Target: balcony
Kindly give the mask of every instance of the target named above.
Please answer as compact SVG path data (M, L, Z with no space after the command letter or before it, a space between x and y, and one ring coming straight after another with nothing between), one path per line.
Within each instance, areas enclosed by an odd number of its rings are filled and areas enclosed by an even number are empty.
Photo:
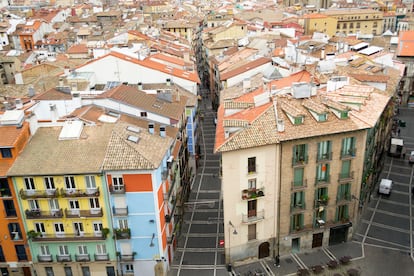
M100 193L99 188L93 189L65 189L61 188L60 191L60 195L63 197L96 197L100 195Z
M350 202L351 200L351 195L348 193L346 193L342 195L339 195L337 199L337 203L338 205L342 205Z
M242 214L242 222L245 223L251 223L259 221L264 219L264 210L259 211L253 210L252 210L247 213L249 214Z
M127 254L123 254L119 252L117 252L118 255L120 259L120 261L133 261L134 259L135 254L136 256L136 252L131 253Z
M38 261L39 262L53 262L53 256L51 255L37 255Z
M90 255L88 254L75 254L75 260L78 262L86 262L90 261Z
M72 260L71 255L61 255L57 254L56 257L57 262L71 262Z
M303 202L298 203L291 205L291 212L298 212L302 211L306 209L306 206L304 200L303 201Z
M308 162L308 156L306 155L302 155L304 156L293 157L292 160L292 167L300 167L305 166Z
M95 261L107 261L109 260L109 256L106 252L105 254L94 254L94 257Z
M328 161L332 160L332 154L333 156L332 152L328 152L326 153L318 154L317 157L317 162L321 162Z
M128 215L128 207L120 208L116 208L118 207L113 206L113 215L116 216L124 216Z
M342 160L346 160L354 158L356 155L356 153L357 149L355 148L349 148L351 149L343 150L341 153L341 158Z
M83 241L96 241L105 240L105 237L100 233L86 233L78 234L70 233L48 234L40 233L37 235L35 235L31 237L32 241L35 242L59 242L76 241L80 242Z
M109 185L109 190L111 194L125 194L125 187L124 185L120 185L112 186L114 185Z
M25 190L21 189L19 192L21 198L23 199L42 198L56 198L59 194L57 190Z
M322 206L327 206L328 204L328 200L329 200L328 196L324 195L323 194L320 198L315 200L315 208L318 208Z
M257 199L257 198L265 196L264 195L264 188L256 189L258 188L252 188L248 189L244 189L242 192L242 199L245 200Z
M89 217L102 217L103 215L102 207L98 209L83 210L75 209L65 209L65 214L66 218L70 218Z
M118 239L130 239L131 235L130 229L129 228L121 229L117 228L119 229L114 229L115 238Z
M326 175L325 177L319 177L315 178L315 185L320 185L329 184L330 182L330 175Z
M345 182L352 181L354 178L354 171L350 171L352 172L339 173L338 176L338 180L340 183Z
M27 219L38 219L53 218L61 218L63 217L63 213L62 209L58 209L60 210L45 211L37 210L25 210L25 214Z
M301 190L307 188L307 179L303 179L299 181L292 181L291 184L291 191Z

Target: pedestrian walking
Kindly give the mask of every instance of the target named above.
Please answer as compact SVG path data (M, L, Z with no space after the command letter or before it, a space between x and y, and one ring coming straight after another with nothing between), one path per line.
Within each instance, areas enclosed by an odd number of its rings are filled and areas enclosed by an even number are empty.
M406 149L404 146L402 149L402 156L405 161L406 153Z
M400 128L398 128L397 133L398 131L398 136L400 136Z

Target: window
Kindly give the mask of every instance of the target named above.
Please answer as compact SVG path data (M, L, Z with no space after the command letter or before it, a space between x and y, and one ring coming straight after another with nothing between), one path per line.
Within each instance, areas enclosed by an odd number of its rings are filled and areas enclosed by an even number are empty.
M100 208L99 199L100 198L90 198L89 201L91 210L92 209L98 209Z
M357 22L356 24L356 28L360 28L360 22Z
M300 230L303 228L303 218L304 218L303 214L294 214L296 215L292 215L291 220L291 230L295 231Z
M106 255L107 253L106 249L106 245L104 244L98 244L96 247L96 254L99 255Z
M343 23L343 29L346 29L347 27L347 23Z
M338 201L345 200L351 200L351 192L350 194L351 189L351 185L350 183L346 183L338 186L338 192L337 197Z
M72 272L72 268L67 266L64 267L65 276L73 276Z
M348 118L348 111L341 111L340 114L340 119L344 119Z
M56 189L55 186L53 177L44 177L44 181L46 190L54 190Z
M318 188L316 191L316 196L315 196L317 201L322 202L324 202L328 200L328 189L325 187L321 187L323 188Z
M140 112L140 116L143 117L147 117L147 112Z
M318 150L317 157L318 161L321 160L330 160L331 158L331 141L324 141L318 143Z
M26 190L35 192L35 188L34 179L30 177L25 177L24 179Z
M353 22L352 24L351 22L349 27L351 28L354 28Z
M40 255L43 256L50 256L50 253L49 246L45 245L41 245L40 248Z
M79 245L78 247L78 251L79 255L86 255L88 254L87 247L86 245Z
M16 217L17 215L13 200L3 200L4 207L6 214L7 217Z
M337 207L336 214L336 220L339 221L345 221L349 219L348 206L349 205L341 205Z
M59 210L59 204L57 199L49 199L48 203L49 202L50 211L51 210L53 212L55 212Z
M248 172L249 174L257 172L256 171L256 157L251 157L249 158L248 159Z
M88 189L92 189L92 190L96 189L96 187L95 176L91 175L87 175L86 177L85 175L86 188Z
M103 223L98 222L94 222L93 224L93 228L95 236L101 236L102 231L101 231L103 227L102 224Z
M118 224L120 229L127 229L128 227L128 220L126 219L120 219L119 221L118 219Z
M257 200L251 200L247 202L248 206L248 215L249 219L251 217L256 217L257 215Z
M12 158L12 153L10 148L0 148L0 151L3 158Z
M67 245L60 245L58 248L58 254L61 256L68 256L69 254L69 250Z
M5 258L3 250L1 244L0 246L0 262L5 262Z
M45 267L46 276L54 276L54 272L52 267Z
M112 178L113 184L113 189L116 191L122 191L124 190L124 186L123 179L122 177L114 177Z
M133 273L134 271L134 269L133 264L125 264L125 271L128 273Z
M75 235L78 236L83 236L84 234L84 230L83 223L81 222L75 222L73 223L74 231Z
M324 163L326 164L318 164L317 168L316 177L316 181L319 182L329 182L329 171L330 167L328 163Z
M22 239L22 235L20 229L20 227L18 223L9 223L8 225L10 236L10 238L14 240L18 240Z
M297 116L299 117L294 117L294 123L295 125L299 125L303 123L304 119L304 117L302 116Z
M54 224L55 232L57 237L61 237L65 235L64 227L63 223L56 223Z
M72 214L79 214L80 208L79 201L77 200L69 200L69 205L71 213Z
M88 276L92 275L90 273L90 268L87 266L82 266L82 276Z
M9 186L8 179L6 178L0 178L0 196L11 196L11 191Z
M296 187L300 187L304 186L304 168L295 168L294 171L294 175L293 186Z
M65 176L65 186L67 190L72 190L76 189L75 181L73 176Z
M256 238L256 224L252 224L248 225L248 238L249 242L251 240L255 240Z
M299 191L301 192L296 192L291 195L291 205L292 209L298 208L300 209L304 209L305 207L305 196L303 191Z
M344 160L342 163L340 177L340 179L347 178L348 178L352 177L351 172L351 160Z
M37 200L28 200L28 202L30 210L39 210L39 205Z
M293 148L293 164L304 163L307 161L307 144L301 144L299 145L295 145Z
M342 139L342 144L341 155L344 156L354 156L355 154L355 137L349 137Z
M248 189L255 189L256 187L256 178L252 178L254 179L249 179L248 182Z
M25 245L15 245L16 254L18 258L19 261L24 261L28 260L25 248Z
M38 223L34 223L35 227L35 231L38 232L43 233L41 234L45 234L45 228L44 223L40 222L36 222Z

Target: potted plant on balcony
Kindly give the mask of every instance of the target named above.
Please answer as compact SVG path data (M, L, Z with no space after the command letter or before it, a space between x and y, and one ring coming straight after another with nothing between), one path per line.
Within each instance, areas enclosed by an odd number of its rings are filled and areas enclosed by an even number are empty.
M39 232L34 231L36 230L31 230L27 232L27 235L29 239L37 238L37 237L41 236L41 233Z
M248 189L244 189L243 191L242 189L242 199L247 199L249 194L249 190Z
M321 204L327 204L327 203L329 199L328 195L324 194L320 196L319 200Z
M101 233L102 233L102 237L106 239L106 238L110 231L109 228L102 228Z

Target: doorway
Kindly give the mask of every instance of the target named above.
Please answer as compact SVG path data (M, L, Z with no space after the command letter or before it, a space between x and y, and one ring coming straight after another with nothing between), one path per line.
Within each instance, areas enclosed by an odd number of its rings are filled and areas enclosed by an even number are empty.
M346 226L340 226L332 228L330 229L329 246L339 244L347 241L347 238L349 225L344 225Z
M259 259L268 257L270 253L270 249L269 248L270 246L268 242L264 242L259 245Z
M321 247L323 243L323 232L314 234L313 233L312 248L318 247Z
M292 241L292 253L299 253L300 251L300 238L293 238Z

